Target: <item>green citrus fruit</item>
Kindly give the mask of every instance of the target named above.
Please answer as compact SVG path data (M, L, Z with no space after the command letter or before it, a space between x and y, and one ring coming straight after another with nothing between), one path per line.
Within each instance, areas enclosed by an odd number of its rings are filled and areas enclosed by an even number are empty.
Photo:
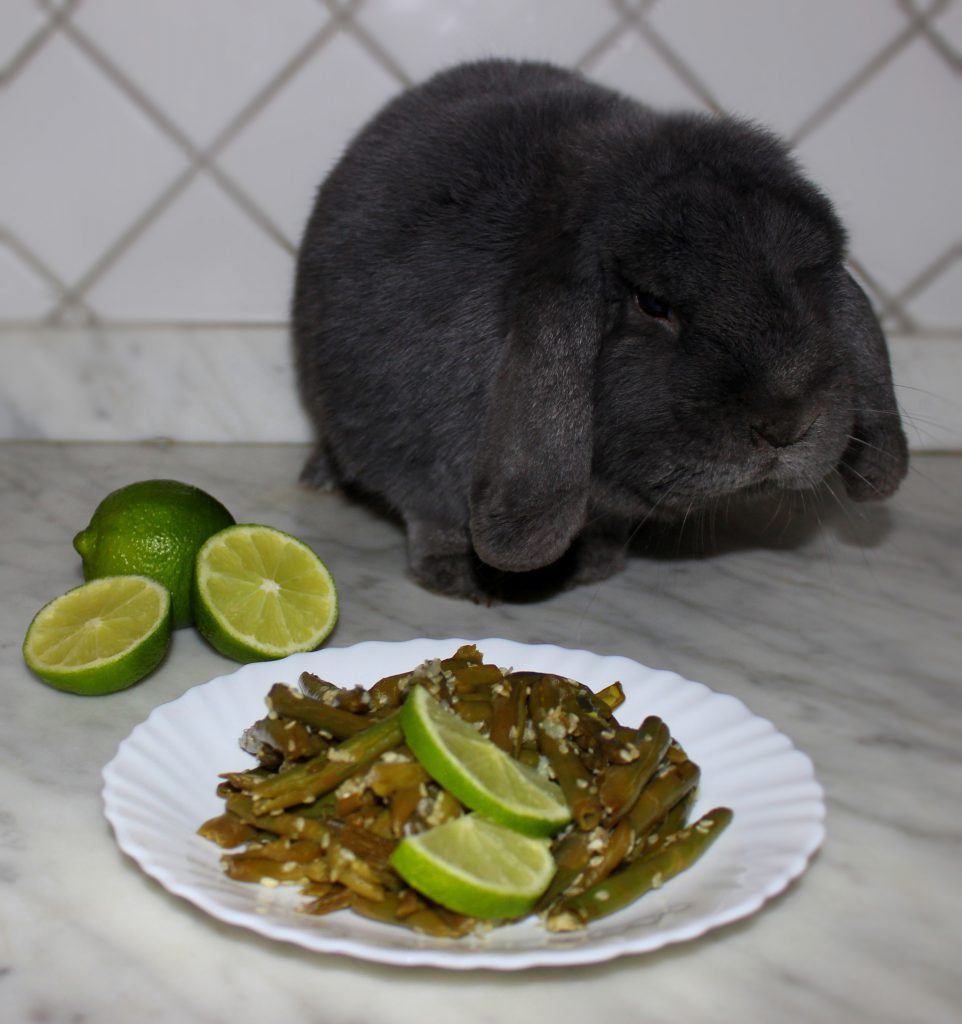
M390 863L411 887L453 911L482 919L518 918L529 913L550 882L556 868L547 839L526 836L474 814L467 814L419 834L403 838L391 856Z
M69 591L42 607L30 624L23 645L23 656L29 668L43 680L58 689L85 695L101 695L126 688L144 677L158 665L167 651L172 631L170 595L164 586L144 576L113 576L91 581Z
M309 546L284 531L256 524L232 525L209 538L198 551L194 578L193 609L198 630L220 653L239 661L267 660L316 649L328 637L338 618L337 590L330 572Z
M400 719L406 743L431 776L467 807L504 826L532 836L548 836L557 832L571 820L570 810L559 786L513 758L469 724L444 707L421 686L415 686L404 701Z
M171 593L174 629L192 624L191 587L197 550L209 536L234 522L233 516L219 501L195 486L171 480L155 479L133 483L112 492L97 507L88 526L74 537L74 547L82 557L84 577L87 581L107 576L137 574L149 576L165 586Z

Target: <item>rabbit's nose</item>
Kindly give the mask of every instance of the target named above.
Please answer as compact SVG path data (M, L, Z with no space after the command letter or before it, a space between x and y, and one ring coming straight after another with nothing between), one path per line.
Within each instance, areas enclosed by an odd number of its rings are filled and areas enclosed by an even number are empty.
M797 443L803 439L820 416L819 412L813 413L809 410L794 410L790 408L783 408L764 417L759 417L749 424L752 435L756 441L775 448L784 448Z

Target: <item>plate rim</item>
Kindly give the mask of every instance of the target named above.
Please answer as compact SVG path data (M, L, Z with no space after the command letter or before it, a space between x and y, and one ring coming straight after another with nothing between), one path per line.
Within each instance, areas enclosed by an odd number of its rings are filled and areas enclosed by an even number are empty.
M273 661L247 663L190 687L178 696L155 706L119 743L116 752L102 770L102 809L120 849L141 871L173 895L218 920L275 941L286 942L317 953L344 956L395 967L437 967L452 970L490 969L504 971L597 964L630 955L640 955L696 938L751 916L803 876L825 839L825 793L810 758L768 719L753 713L743 700L665 668L654 668L622 654L607 654L551 643L535 643L492 637L478 639L417 637L405 640L363 640L349 645L331 646ZM803 781L810 788L806 841L798 845L792 858L762 886L706 919L704 915L664 933L645 932L635 941L589 943L510 949L485 949L483 940L459 940L453 945L418 935L411 946L377 945L365 939L337 937L325 942L323 933L260 917L250 908L243 910L217 903L211 894L174 875L151 858L151 851L133 837L118 804L117 789L125 783L120 770L127 752L180 703L199 699L198 692L212 693L232 684L239 675L259 676L273 669L282 674L285 665L296 674L318 659L353 657L374 651L399 651L424 646L449 651L469 642L477 645L487 659L491 645L558 658L581 656L597 661L623 663L628 669L683 684L702 699L723 699L743 718L757 724L805 769ZM496 654L489 659L503 665L503 658ZM379 924L391 934L398 929Z

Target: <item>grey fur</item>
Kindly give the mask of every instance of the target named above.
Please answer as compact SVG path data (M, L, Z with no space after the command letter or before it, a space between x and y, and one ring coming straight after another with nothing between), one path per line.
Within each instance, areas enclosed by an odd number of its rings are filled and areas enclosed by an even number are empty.
M804 178L778 139L751 124L693 114L660 114L567 71L541 64L489 61L456 67L399 96L365 127L320 188L300 249L292 313L298 375L303 400L318 429L319 444L304 479L350 484L385 500L406 522L412 575L435 591L478 596L486 571L521 572L572 559L574 581L602 578L620 567L630 526L644 516L680 517L723 496L768 487L809 489L838 468L854 500L891 495L907 471L907 448L895 403L885 342L869 304L844 267L845 234L825 196Z

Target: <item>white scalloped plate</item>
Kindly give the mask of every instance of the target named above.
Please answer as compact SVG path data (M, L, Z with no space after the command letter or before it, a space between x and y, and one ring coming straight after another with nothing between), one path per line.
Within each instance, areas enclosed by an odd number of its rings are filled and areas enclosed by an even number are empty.
M631 906L576 933L549 934L535 918L464 939L440 941L344 912L318 918L296 913L297 891L232 882L219 869L220 849L196 835L197 826L223 809L214 789L220 772L248 767L254 762L237 745L241 732L264 713L264 696L275 681L295 682L305 669L343 685L368 684L432 658L448 656L465 640L418 640L404 642L369 642L244 667L199 686L157 709L125 739L104 771L105 812L122 850L171 892L186 899L218 919L319 952L342 954L389 964L512 970L536 966L593 963L686 940L751 914L803 872L824 837L824 801L810 760L769 722L751 714L740 701L666 671L656 671L621 657L492 639L477 642L486 659L502 667L560 673L598 688L620 679L627 699L618 712L619 721L637 725L648 713L660 715L703 772L695 814L722 804L734 809L734 821L698 864Z

